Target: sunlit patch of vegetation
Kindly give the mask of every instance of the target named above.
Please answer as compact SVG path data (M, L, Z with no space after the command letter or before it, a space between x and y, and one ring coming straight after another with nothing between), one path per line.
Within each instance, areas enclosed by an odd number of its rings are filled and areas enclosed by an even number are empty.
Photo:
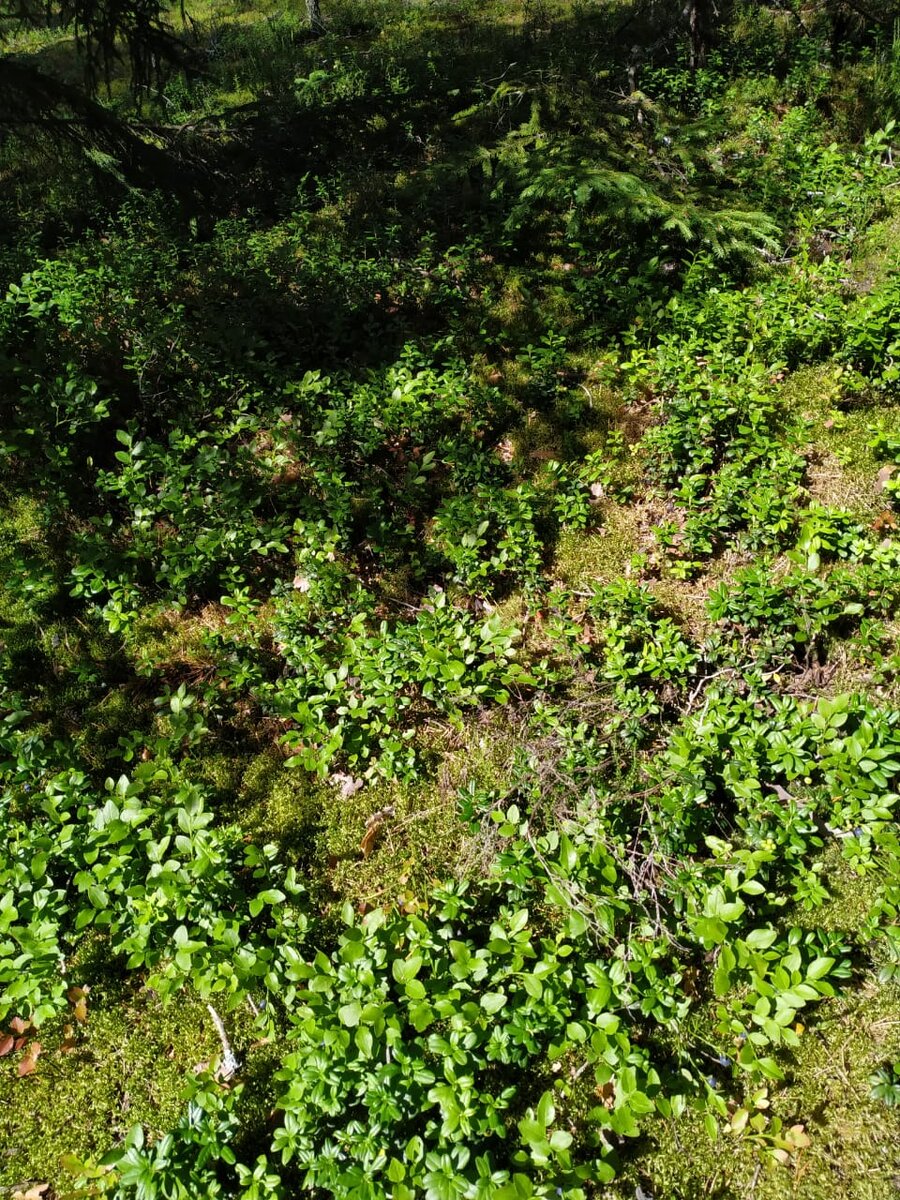
M545 1197L882 1197L896 1173L900 978L900 295L895 197L900 61L888 3L770 4L329 3L290 14L243 1L150 15L191 54L168 73L119 27L80 49L68 24L20 12L0 64L71 85L49 116L13 126L0 144L0 453L0 1094L6 1119L0 1185L21 1198L273 1200L308 1192L343 1200L522 1200Z

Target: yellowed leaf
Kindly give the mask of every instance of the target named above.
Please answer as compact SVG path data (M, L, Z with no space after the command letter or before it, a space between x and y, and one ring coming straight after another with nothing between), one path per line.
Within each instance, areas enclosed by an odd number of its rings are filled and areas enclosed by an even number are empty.
M749 1119L749 1111L742 1107L735 1112L731 1119L730 1126L731 1132L738 1134L742 1132L747 1126Z
M811 1144L811 1140L805 1131L805 1126L802 1124L794 1124L788 1131L786 1138L795 1149L802 1149L806 1148Z

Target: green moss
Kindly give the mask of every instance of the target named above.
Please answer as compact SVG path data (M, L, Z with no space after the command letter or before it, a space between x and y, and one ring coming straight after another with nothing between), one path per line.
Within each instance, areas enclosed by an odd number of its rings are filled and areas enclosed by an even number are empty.
M687 629L695 642L700 643L713 632L714 624L709 617L707 606L711 589L728 577L728 572L722 559L710 564L710 569L694 579L687 581L666 577L651 582L650 587L661 609L672 616Z
M158 1137L176 1122L182 1110L181 1095L187 1075L201 1063L213 1060L221 1048L205 1005L185 994L164 1007L149 990L98 985L89 993L87 1021L74 1029L72 1050L63 1050L64 1022L41 1028L39 1038L42 1048L34 1073L21 1079L17 1075L19 1054L0 1060L0 1186L10 1186L29 1180L60 1182L60 1155L69 1153L83 1159L102 1155L136 1123L143 1124L151 1137Z
M802 1036L800 1047L787 1063L787 1081L768 1090L766 1115L780 1118L785 1127L802 1124L811 1144L797 1153L788 1165L777 1165L766 1152L767 1140L723 1131L712 1144L699 1117L691 1112L679 1120L655 1123L645 1139L628 1149L629 1160L610 1195L618 1200L632 1200L636 1187L664 1200L699 1200L706 1197L730 1200L753 1196L754 1200L885 1200L896 1195L896 1182L900 1175L900 1143L896 1114L870 1097L868 1079L873 1070L900 1052L900 993L896 987L879 984L870 977L845 997L824 1003ZM739 1090L734 1093L734 1108L750 1099Z
M803 417L816 425L833 414L844 393L844 376L842 370L829 362L813 366L803 367L788 375L781 389L781 400L788 412Z
M840 843L832 842L825 851L822 860L822 875L824 884L831 898L820 908L809 914L809 923L827 930L852 934L860 928L871 907L872 901L872 883L865 874L859 874L842 855Z
M885 219L874 223L866 230L852 264L852 276L858 289L863 292L870 291L885 280L889 274L900 266L900 213L895 212Z
M831 413L826 425L818 433L817 439L822 446L833 454L849 475L876 487L874 477L882 463L876 457L870 445L873 435L873 426L883 426L888 433L900 433L900 406L881 397L876 396L843 410Z
M5 586L0 586L0 625L14 625L27 621L32 615L32 606L28 592L21 589L16 559L19 552L26 551L30 557L38 557L46 566L46 558L41 549L42 528L39 509L36 502L31 497L21 496L11 497L0 495L0 578Z
M467 832L458 815L457 790L469 780L484 788L500 786L515 743L515 735L502 710L485 719L468 722L461 731L437 722L420 736L419 749L424 761L434 763L434 772L423 770L415 781L361 781L341 772L324 782L288 765L274 747L255 757L244 772L235 812L248 835L277 842L286 858L300 866L317 900L327 905L348 899L357 904L418 904L434 884L457 874L468 857ZM364 840L371 825L377 826L369 842Z
M321 828L321 802L325 785L302 770L286 766L285 758L277 747L269 747L251 760L244 770L237 789L233 809L225 808L225 814L239 820L244 829L257 840L274 841L279 845L287 859L312 867L318 856L318 840Z
M871 521L886 506L884 493L877 478L882 463L877 459L870 445L873 427L881 424L889 432L900 432L900 405L878 393L860 396L846 393L846 375L831 363L797 370L786 381L781 394L789 410L807 420L810 440L806 483L811 496L822 503L849 511L863 521Z
M138 671L147 674L173 664L203 669L210 667L211 659L205 643L206 636L223 625L227 611L215 604L208 604L198 612L186 612L149 606L129 628L128 647Z
M382 783L359 790L348 802L333 789L325 814L325 836L333 857L331 871L332 886L341 894L367 903L417 905L423 902L432 886L475 869L467 830L459 818L459 790L469 783L480 789L503 788L516 742L515 731L506 713L501 710L468 721L460 731L437 725L421 739L423 755L435 761L435 771L424 780ZM393 810L380 824L370 855L363 854L362 843L370 817Z
M635 510L605 501L601 507L601 527L595 531L563 530L560 535L552 568L553 575L566 586L577 590L589 587L596 582L608 582L627 574L630 559L639 549L637 521Z

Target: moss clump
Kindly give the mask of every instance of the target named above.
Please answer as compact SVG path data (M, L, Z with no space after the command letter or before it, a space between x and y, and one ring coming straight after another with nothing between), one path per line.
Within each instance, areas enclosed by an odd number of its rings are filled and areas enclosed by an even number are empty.
M271 746L250 760L240 780L236 793L233 812L226 810L228 815L240 820L242 828L257 841L272 841L278 844L286 860L312 867L318 855L318 841L321 830L321 802L325 785L304 771L287 766L284 756L277 747Z
M340 771L324 782L288 765L276 748L256 756L245 770L237 800L242 828L256 839L277 841L284 857L301 867L315 900L327 906L345 901L367 905L415 905L423 901L434 884L459 873L460 863L467 859L467 832L458 815L458 789L471 780L484 789L502 785L504 770L515 747L515 735L503 711L456 729L439 722L420 733L419 748L423 763L440 763L431 775L424 769L416 781L386 780L366 781Z
M218 604L211 603L194 612L184 612L172 609L147 608L131 627L129 634L129 647L133 654L136 668L140 673L147 674L177 665L184 672L192 672L199 676L207 673L212 669L213 659L206 643L207 635L224 628L228 614L227 610Z
M811 1142L784 1166L773 1162L766 1137L720 1132L717 1142L711 1142L699 1117L692 1113L654 1127L653 1136L629 1149L629 1160L609 1195L616 1200L632 1200L638 1185L645 1193L668 1200L735 1200L751 1196L756 1200L887 1200L896 1195L900 1174L900 1145L896 1113L869 1096L869 1074L900 1051L900 992L895 986L878 984L871 976L852 995L824 1003L813 1027L803 1033L800 1046L787 1064L788 1077L783 1085L768 1088L766 1116L780 1118L785 1128L800 1123ZM737 1091L730 1107L736 1109L751 1098Z
M887 219L873 223L863 237L851 267L852 276L859 292L868 292L887 279L890 273L900 267L900 213L894 212Z
M561 531L553 564L553 575L565 586L576 590L588 587L595 583L606 583L626 575L631 558L639 550L639 537L638 522L634 509L603 502L600 528L592 532L568 529Z
M900 433L900 405L881 393L847 393L847 372L831 363L796 370L786 381L781 395L789 410L806 420L811 443L806 483L812 497L822 503L849 511L862 520L872 520L886 505L886 498L877 477L881 465L870 445L875 427L882 427L889 433Z
M42 552L40 515L36 503L27 497L8 498L0 494L0 580L6 586L0 586L0 627L21 624L33 618L29 592L23 589L17 562L18 555L23 552L40 562L42 567L47 567L46 554Z
M164 1007L148 988L134 989L115 983L94 985L88 997L87 1021L74 1027L71 1050L64 1047L66 1021L42 1027L38 1036L42 1049L34 1074L18 1077L19 1054L0 1060L0 1187L12 1187L25 1181L60 1182L60 1155L72 1155L82 1160L103 1155L136 1123L144 1125L150 1138L159 1137L176 1123L183 1107L181 1097L186 1077L202 1063L213 1060L221 1048L204 1003L185 993Z
M832 363L826 363L802 367L788 375L780 390L782 404L792 414L809 421L814 431L818 430L821 423L832 416L842 401L845 387L845 375L843 369Z
M367 903L414 907L424 902L433 885L470 872L472 864L467 830L459 818L459 790L470 783L480 790L503 787L516 743L515 731L506 713L498 711L467 722L462 730L436 725L421 738L423 755L436 757L441 766L429 780L383 782L364 787L347 800L334 788L324 810L324 836L332 856L329 866L332 886L342 896ZM385 812L367 855L362 844L371 817Z
M237 747L227 747L216 752L212 747L204 747L205 753L192 759L187 765L187 773L191 779L197 783L224 814L229 815L234 801L234 797L239 793L247 759L241 756Z

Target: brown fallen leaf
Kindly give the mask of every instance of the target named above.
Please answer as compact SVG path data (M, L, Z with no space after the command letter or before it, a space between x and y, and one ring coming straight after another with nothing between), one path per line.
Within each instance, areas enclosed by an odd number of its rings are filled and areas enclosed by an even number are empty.
M38 1058L42 1050L42 1044L38 1041L32 1041L28 1046L25 1054L18 1064L18 1073L19 1077L24 1077L34 1072L36 1068Z
M872 523L872 529L876 532L890 531L897 527L897 519L894 513L886 509L877 516Z
M24 1034L31 1026L31 1021L15 1016L10 1022L10 1027L13 1032L18 1035Z
M388 806L370 815L367 821L366 828L360 847L365 858L369 857L372 852L378 834L385 821L395 816L395 810L393 806Z
M360 844L360 848L365 858L367 858L371 855L382 821L368 823L365 832Z
M18 1189L13 1192L12 1196L12 1200L40 1200L49 1189L49 1183L36 1183L28 1186L26 1191Z
M0 1037L0 1057L8 1056L14 1049L16 1040L12 1035L6 1034L1 1036Z
M73 1006L74 1016L79 1023L84 1023L87 1019L87 997L90 990L88 986L81 987L76 986L69 989L67 993L67 998Z
M75 1027L70 1024L65 1024L63 1032L63 1041L60 1048L63 1053L68 1053L75 1049L77 1044L75 1036Z
M597 1095L604 1106L609 1109L613 1109L615 1102L615 1086L611 1081L600 1085L594 1089L595 1095Z

